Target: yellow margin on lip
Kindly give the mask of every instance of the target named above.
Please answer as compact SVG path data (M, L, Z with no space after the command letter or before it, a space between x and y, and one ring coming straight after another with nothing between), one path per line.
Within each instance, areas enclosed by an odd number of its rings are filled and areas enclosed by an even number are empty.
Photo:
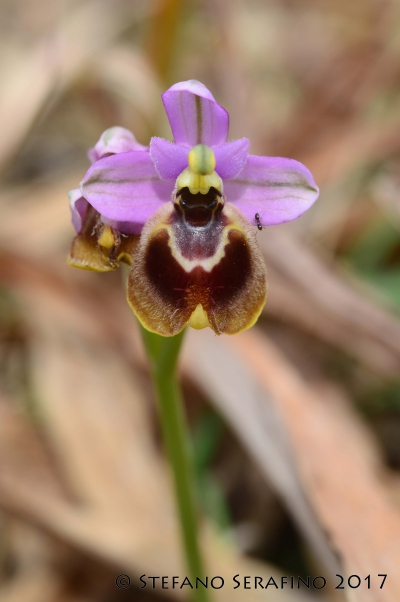
M224 334L226 334L232 336L233 336L240 333L245 331L253 326L257 321L261 314L265 304L267 297L267 290L266 290L262 304L260 306L259 310L254 313L254 315L253 319L240 330L236 331L233 333L228 332Z

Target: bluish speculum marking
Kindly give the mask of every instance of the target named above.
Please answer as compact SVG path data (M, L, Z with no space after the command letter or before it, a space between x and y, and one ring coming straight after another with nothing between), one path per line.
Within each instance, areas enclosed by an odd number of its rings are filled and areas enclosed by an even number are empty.
M175 243L182 256L190 260L212 257L217 251L221 243L223 231L226 221L223 211L224 202L219 192L211 188L207 194L191 194L188 188L183 188L178 194L174 205L175 209L170 218Z

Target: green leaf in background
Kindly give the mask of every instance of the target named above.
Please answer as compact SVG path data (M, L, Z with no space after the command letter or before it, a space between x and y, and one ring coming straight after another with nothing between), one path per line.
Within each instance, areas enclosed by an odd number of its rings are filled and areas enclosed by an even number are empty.
M197 475L200 500L205 512L212 521L217 529L221 531L227 531L231 525L231 520L228 507L223 490L218 481L212 473L211 466L220 445L222 437L225 431L225 425L220 416L211 410L207 410L200 419L197 424L193 435L194 455L194 462Z
M365 280L371 284L391 302L400 308L400 232L383 216L368 225L349 252L346 258L354 270Z

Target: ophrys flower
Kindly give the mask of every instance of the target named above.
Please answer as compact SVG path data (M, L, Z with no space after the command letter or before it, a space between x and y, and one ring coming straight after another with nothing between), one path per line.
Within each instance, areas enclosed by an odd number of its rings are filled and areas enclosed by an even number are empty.
M98 222L108 228L97 237L97 244L103 252L124 260L121 244L128 238L133 258L128 284L128 301L144 327L165 336L175 335L187 325L198 328L209 326L217 333L237 333L253 325L262 310L266 296L266 276L264 264L256 240L256 227L283 223L299 217L318 197L318 189L308 169L299 162L289 159L249 155L249 141L245 138L227 143L229 116L205 86L194 80L175 84L162 95L174 138L174 143L152 137L149 150L145 147L119 152L98 159L88 171L81 184L81 199L96 211ZM133 244L132 235L140 234L139 245Z

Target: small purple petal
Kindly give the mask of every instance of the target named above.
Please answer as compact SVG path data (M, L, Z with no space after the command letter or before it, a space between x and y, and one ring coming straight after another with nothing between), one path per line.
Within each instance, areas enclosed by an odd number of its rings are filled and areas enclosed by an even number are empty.
M202 84L195 79L175 84L161 96L167 113L174 139L175 144L191 147L201 143L211 146L216 146L226 143L229 127L229 114L215 100L210 91Z
M74 227L77 233L81 231L84 218L86 214L87 209L89 205L86 199L82 197L81 189L73 189L68 192L68 196L70 201L70 205L72 221Z
M94 147L88 151L88 157L92 164L102 158L111 154L118 154L124 152L147 150L147 147L144 146L137 142L135 136L128 130L124 128L116 126L108 129L102 134L99 140Z
M188 147L180 146L157 137L153 137L150 142L150 155L156 169L161 178L165 180L170 179L175 180L188 165Z
M116 222L130 222L136 224L143 225L152 214L164 203L170 201L173 188L173 182L161 180L147 151L134 151L105 157L97 162L89 169L81 183L81 193L88 201L103 217Z
M259 212L261 225L275 225L296 219L311 206L318 197L319 191L309 170L302 164L295 160L277 157L265 157L249 155L245 166L236 178L224 182L224 191L227 201L233 203L247 218L251 223L255 224L255 214Z
M250 143L247 138L243 138L219 146L212 149L215 155L216 161L216 166L215 170L222 179L234 178L241 170L245 164L247 159Z

